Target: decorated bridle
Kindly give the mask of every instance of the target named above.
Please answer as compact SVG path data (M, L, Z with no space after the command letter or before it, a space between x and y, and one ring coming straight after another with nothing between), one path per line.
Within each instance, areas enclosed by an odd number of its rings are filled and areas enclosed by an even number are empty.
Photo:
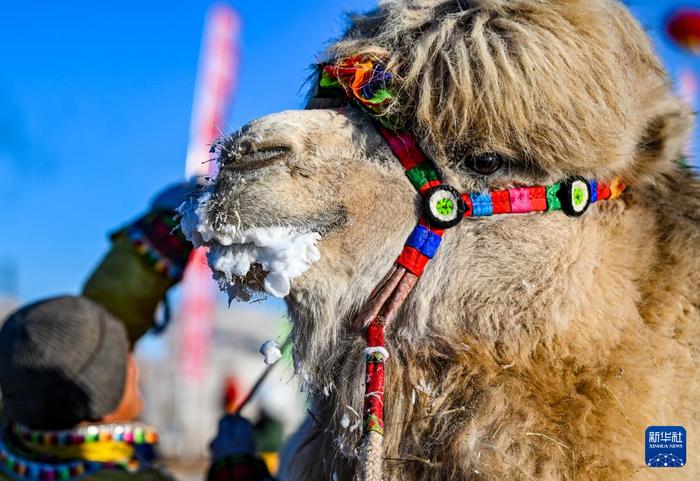
M483 217L501 214L562 211L572 217L582 216L593 203L619 197L626 187L619 178L609 183L575 176L551 185L507 189L497 191L460 194L457 190L442 181L433 163L420 148L415 138L410 132L397 127L384 113L387 107L395 98L390 88L393 77L380 60L357 56L343 59L334 64L321 66L318 97L344 97L368 112L377 122L378 130L402 165L410 182L422 197L422 215L391 270L380 285L375 289L356 323L364 329L367 346L365 350L366 378L363 416L365 432L360 458L361 480L378 481L382 479L382 447L384 431L384 364L389 357L384 340L385 326L390 323L403 304L439 247L445 231L459 224L464 217Z

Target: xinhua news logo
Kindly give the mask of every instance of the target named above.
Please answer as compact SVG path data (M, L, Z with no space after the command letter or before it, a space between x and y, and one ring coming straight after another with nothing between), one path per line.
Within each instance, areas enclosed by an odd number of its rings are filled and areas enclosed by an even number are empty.
M646 441L645 458L647 466L653 468L682 468L686 463L687 441L685 428L678 426L651 426L646 429L645 437Z

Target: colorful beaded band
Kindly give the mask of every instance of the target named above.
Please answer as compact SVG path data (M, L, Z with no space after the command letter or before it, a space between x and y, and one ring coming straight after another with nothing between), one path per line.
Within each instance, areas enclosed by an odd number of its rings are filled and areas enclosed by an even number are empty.
M128 424L95 424L74 429L58 431L46 431L34 430L18 424L12 424L12 430L17 437L27 443L45 446L73 446L88 443L116 441L136 445L154 444L158 442L158 436L155 430L145 425L130 423Z
M138 225L135 224L130 226L124 231L124 235L132 242L137 253L158 273L173 281L179 280L182 276L183 272L183 268L177 265L158 251Z
M122 463L111 462L105 463L82 461L73 461L57 464L52 464L30 461L16 456L8 450L4 442L0 439L0 470L10 478L17 479L40 481L65 481L86 476L101 470L123 470L132 472L138 469L138 463L134 461Z
M605 182L575 177L562 182L547 186L540 186L510 189L485 193L461 194L466 207L464 217L479 217L510 213L515 214L562 210L570 216L578 216L583 214L589 206L599 201L618 198L626 188L619 178L613 180L609 185Z

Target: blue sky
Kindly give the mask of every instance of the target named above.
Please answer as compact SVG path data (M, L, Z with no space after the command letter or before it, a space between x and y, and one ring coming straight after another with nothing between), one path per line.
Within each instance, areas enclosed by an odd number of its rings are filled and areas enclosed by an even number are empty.
M4 0L0 8L0 220L0 277L4 266L16 264L18 272L18 295L23 300L79 290L81 282L108 248L107 233L143 210L155 191L183 176L194 84L204 17L209 2L137 1L108 2L82 1L41 2ZM327 41L343 31L342 12L373 7L375 0L308 0L292 2L277 0L231 1L243 18L242 64L237 94L226 126L231 130L260 115L302 105L301 88L308 66ZM658 30L668 12L678 1L641 0L631 3L649 29ZM680 64L689 65L700 73L699 61L661 41L658 48L675 72ZM13 284L0 279L0 290Z

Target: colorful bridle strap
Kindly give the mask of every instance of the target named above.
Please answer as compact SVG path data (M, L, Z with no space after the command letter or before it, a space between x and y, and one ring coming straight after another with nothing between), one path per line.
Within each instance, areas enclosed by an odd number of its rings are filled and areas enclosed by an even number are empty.
M436 253L445 229L455 226L465 217L484 217L502 214L521 214L535 212L549 212L561 210L573 217L582 215L591 205L603 200L616 199L626 189L619 177L608 183L601 181L573 177L551 185L516 188L493 191L460 194L450 186L442 183L436 169L418 145L414 137L409 132L397 132L378 125L379 131L406 171L407 177L423 198L423 216L409 237L401 254L396 262L420 277L428 262Z
M423 214L417 225L408 238L395 263L418 277L422 275L429 261L436 255L446 229L456 226L464 217L483 217L501 214L521 214L533 212L548 212L560 210L571 216L581 216L590 205L603 200L614 199L621 195L626 186L617 178L610 183L576 177L551 185L517 188L486 192L460 194L450 186L442 183L437 171L409 132L397 132L378 125L379 131L404 168L409 180L423 198ZM374 318L366 328L366 390L364 412L366 430L383 434L384 374L384 363L389 356L384 341L384 319Z

